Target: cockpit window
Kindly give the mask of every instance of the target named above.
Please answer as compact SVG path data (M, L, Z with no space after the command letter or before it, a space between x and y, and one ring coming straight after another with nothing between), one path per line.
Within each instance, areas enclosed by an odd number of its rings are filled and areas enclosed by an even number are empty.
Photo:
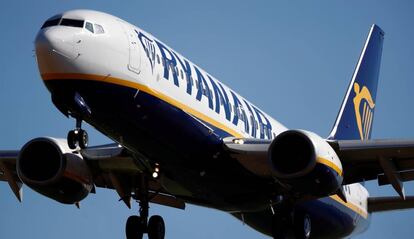
M86 22L85 24L85 28L91 32L91 33L95 33L94 32L93 24L89 22Z
M65 26L76 27L83 28L84 22L83 20L79 20L71 19L62 18L62 20L60 24L61 25Z
M41 29L52 26L55 26L59 24L60 20L60 18L56 18L56 19L47 20L42 26Z
M95 32L97 34L101 34L105 33L104 29L101 25L97 24L94 24Z

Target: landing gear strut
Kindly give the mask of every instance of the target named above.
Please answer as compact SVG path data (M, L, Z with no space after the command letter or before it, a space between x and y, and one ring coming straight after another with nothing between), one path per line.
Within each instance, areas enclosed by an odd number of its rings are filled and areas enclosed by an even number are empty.
M69 148L72 149L76 149L77 145L78 146L82 149L86 148L88 145L88 135L86 131L82 129L81 130L81 126L82 120L78 118L76 120L76 127L75 129L68 132L67 140Z
M141 186L135 194L135 199L139 199L139 204L140 208L139 210L140 216L134 215L129 217L126 223L126 239L142 239L144 233L147 233L149 239L164 239L165 235L165 225L164 221L162 217L158 215L151 216L148 221L149 209L148 184L148 180L146 176L142 176L141 181Z

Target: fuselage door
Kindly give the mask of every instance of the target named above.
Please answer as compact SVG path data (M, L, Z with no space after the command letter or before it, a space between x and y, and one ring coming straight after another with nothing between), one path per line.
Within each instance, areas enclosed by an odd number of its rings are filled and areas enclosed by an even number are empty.
M140 74L141 68L141 59L140 48L138 44L138 38L137 34L133 28L133 27L123 22L120 22L121 26L122 25L128 40L129 48L129 61L128 66L127 66L129 70L135 73Z

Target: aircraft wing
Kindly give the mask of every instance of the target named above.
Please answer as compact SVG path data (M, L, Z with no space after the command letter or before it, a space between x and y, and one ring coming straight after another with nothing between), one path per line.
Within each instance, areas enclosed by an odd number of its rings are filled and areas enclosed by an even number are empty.
M378 179L379 184L383 185L392 183L391 178L395 177L402 181L407 181L414 180L414 140L367 140L363 141L357 140L339 140L337 141L329 141L330 145L334 148L342 163L344 168L344 178L347 183L361 182L367 180Z
M104 188L112 189L116 190L122 201L129 207L131 198L139 200L138 195L134 195L131 189L139 185L140 178L144 173L139 161L126 149L114 144L92 147L81 151L84 160L86 161L93 176L94 186ZM22 199L22 183L17 174L16 169L16 163L19 155L19 151L0 151L0 181L7 181L10 187L20 202ZM181 209L185 209L185 203L181 200L166 192L158 180L154 179L148 183L150 202Z
M329 141L330 145L334 148L341 161L344 168L344 179L347 184L377 179L379 185L391 184L401 197L405 198L403 182L414 180L414 140L366 140L362 141L358 140L337 140L335 141Z
M347 184L372 180L378 180L379 185L391 184L398 193L404 198L403 182L414 180L414 140L328 140L328 142L340 158L343 167L344 177L344 183ZM272 175L267 153L271 141L267 140L237 139L233 138L229 138L224 141L225 146L232 156L238 160L243 166L252 172L260 176L269 177Z

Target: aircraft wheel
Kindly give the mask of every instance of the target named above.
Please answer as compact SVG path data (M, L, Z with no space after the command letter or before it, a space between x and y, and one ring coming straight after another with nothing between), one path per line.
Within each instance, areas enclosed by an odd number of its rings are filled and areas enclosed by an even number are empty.
M81 129L78 131L77 138L79 145L80 148L83 149L87 148L88 144L88 135L86 131L82 129Z
M165 225L164 221L162 217L158 215L154 215L149 219L148 226L148 238L151 239L164 239L165 233Z
M295 234L295 238L302 239L309 239L311 236L311 219L309 215L305 213L300 213L300 212L296 214L294 220Z
M141 219L139 216L133 215L135 216L131 216L127 219L126 226L126 238L129 239L142 239L143 237L144 232L142 224Z
M77 136L77 135L74 130L72 130L68 132L67 138L67 142L70 149L76 149L78 143Z

